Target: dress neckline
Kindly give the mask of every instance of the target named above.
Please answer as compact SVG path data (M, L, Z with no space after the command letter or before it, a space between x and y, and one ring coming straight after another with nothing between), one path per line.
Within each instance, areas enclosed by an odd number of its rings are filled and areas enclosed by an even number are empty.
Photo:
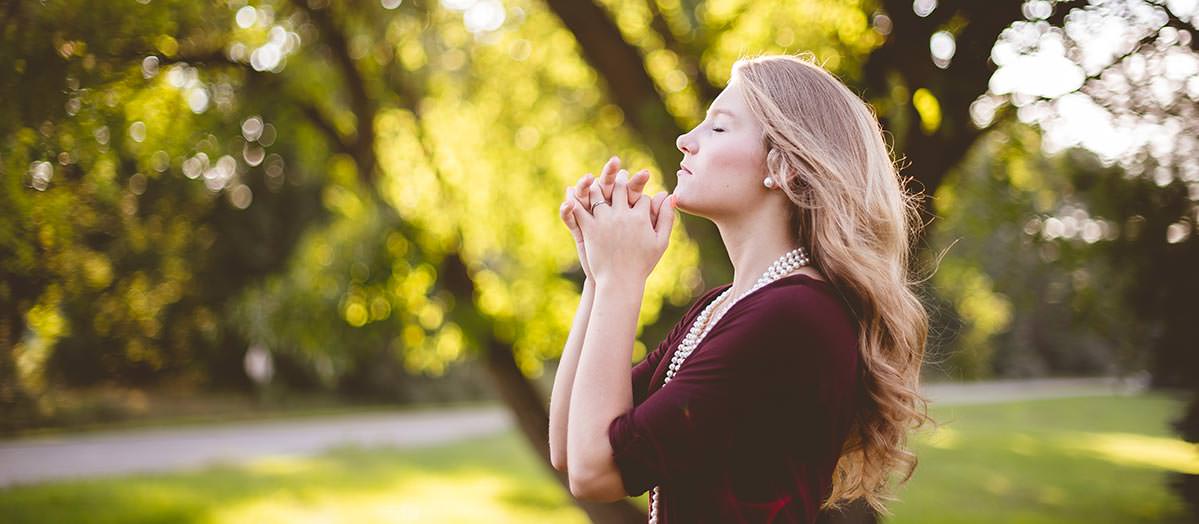
M781 277L765 285L746 296L752 296L752 295L765 289L774 286L780 282L794 280L797 282L804 280L808 280L815 284L826 286L832 286L825 280L820 280L803 273L795 273ZM722 285L714 289L711 297L697 308L695 315L697 315L710 305L732 286L732 282ZM732 305L729 311L724 312L726 315L741 302ZM694 323L694 316L690 320Z
M757 291L773 286L779 282L786 281L800 277L819 285L829 286L830 284L825 280L817 279L809 275L802 273L797 273L781 277L759 288ZM731 287L732 282L717 287L714 291L714 296L703 304L704 308Z

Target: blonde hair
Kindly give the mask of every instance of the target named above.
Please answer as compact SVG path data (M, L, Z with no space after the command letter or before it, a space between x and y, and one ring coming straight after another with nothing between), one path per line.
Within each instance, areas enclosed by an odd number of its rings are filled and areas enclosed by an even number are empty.
M916 466L917 456L906 448L908 430L932 421L927 412L927 401L917 390L928 330L928 313L913 289L917 282L909 279L910 233L920 227L918 197L904 190L873 110L836 78L806 57L772 55L740 59L732 66L750 108L764 128L767 170L793 203L791 221L799 242L811 252L814 266L844 295L858 322L862 394L833 476L831 491L820 507L828 509L862 498L878 513L889 514L884 503L894 500L888 482L890 472L903 469L903 483L909 479Z

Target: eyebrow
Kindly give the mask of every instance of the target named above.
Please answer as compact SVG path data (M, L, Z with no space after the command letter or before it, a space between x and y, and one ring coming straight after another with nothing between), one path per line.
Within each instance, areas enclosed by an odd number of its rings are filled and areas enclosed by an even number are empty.
M709 117L722 113L727 115L731 118L735 118L735 114L730 111L725 109L718 109L711 110L708 114Z

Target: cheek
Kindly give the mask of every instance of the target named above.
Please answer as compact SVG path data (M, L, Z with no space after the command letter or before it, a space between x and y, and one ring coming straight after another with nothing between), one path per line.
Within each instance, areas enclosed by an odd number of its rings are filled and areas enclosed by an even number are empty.
M751 140L741 138L726 141L718 145L714 144L709 148L710 154L708 167L711 172L718 173L723 177L729 177L736 178L758 176L764 173L764 152L760 145Z

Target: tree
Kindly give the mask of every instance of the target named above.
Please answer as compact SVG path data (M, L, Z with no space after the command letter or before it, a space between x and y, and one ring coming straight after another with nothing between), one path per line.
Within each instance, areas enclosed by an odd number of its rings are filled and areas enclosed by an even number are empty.
M199 78L196 70L182 69L160 76L157 57L127 58L132 49L160 49L173 55L181 42L169 33L176 23L211 29L222 20L198 5L161 3L133 13L105 3L38 5L10 1L3 6L4 69L4 101L0 103L0 167L6 174L0 200L7 212L0 239L4 254L0 359L4 429L20 427L36 416L31 396L53 387L52 382L87 383L102 379L141 382L160 372L182 373L199 361L217 366L225 356L211 349L227 342L227 331L214 322L214 307L248 281L282 263L306 216L314 212L302 168L289 172L292 184L285 184L280 153L292 155L286 141L269 151L268 140L224 142L227 132L238 136L241 120L230 114L233 103L229 78ZM273 207L293 210L298 221L274 221ZM232 155L259 154L256 164L238 167ZM124 38L112 38L114 27L122 28ZM47 377L49 368L64 373ZM244 218L258 227L244 228Z
M998 64L988 58L997 39L1013 25L1061 26L1071 2L1045 13L1039 2L881 2L862 5L825 0L779 3L634 0L595 2L476 2L464 11L417 2L237 1L207 5L163 2L118 8L83 0L42 6L7 2L1 67L21 73L0 82L5 93L45 92L30 104L1 104L4 170L26 176L8 178L0 200L17 211L0 238L5 256L0 358L0 402L15 398L15 362L36 353L85 356L107 335L128 343L112 358L127 363L146 353L182 363L190 351L207 347L217 368L235 364L247 339L312 357L338 373L365 348L384 345L412 370L436 374L460 358L480 358L534 449L548 461L545 397L530 381L565 337L581 277L570 244L552 214L563 187L615 151L629 166L654 165L669 174L678 158L673 139L698 119L741 53L809 50L874 104L916 189L934 195L976 142L1024 108L1021 97L987 92ZM651 279L641 317L644 338L661 338L695 292L730 275L718 237L707 222L689 219ZM629 504L583 504L593 520L641 520ZM118 304L108 334L89 317L95 303ZM162 335L163 326L189 326L179 335ZM51 273L35 267L40 260L56 260ZM120 297L150 298L125 308ZM147 257L145 245L171 247ZM210 329L228 319L238 330ZM674 186L666 176L649 189ZM103 135L107 145L78 139ZM244 236L245 223L261 234ZM119 225L82 221L89 216Z

